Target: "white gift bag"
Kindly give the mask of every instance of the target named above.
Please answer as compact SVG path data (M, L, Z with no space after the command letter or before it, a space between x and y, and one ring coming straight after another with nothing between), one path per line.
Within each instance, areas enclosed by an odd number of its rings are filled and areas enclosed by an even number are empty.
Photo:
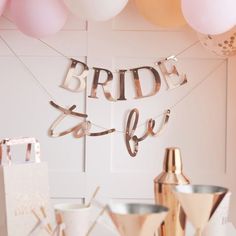
M49 185L47 164L40 161L40 146L36 139L32 138L24 138L20 139L5 139L0 142L0 236L22 236L35 235L36 230L40 236L44 236L49 235L50 227L45 222L51 211L49 200ZM16 145L22 145L27 144L26 158L25 162L17 163L12 162L11 157L11 146ZM34 144L35 155L34 160L30 160L31 148ZM6 155L2 155L3 151L3 147L6 147Z

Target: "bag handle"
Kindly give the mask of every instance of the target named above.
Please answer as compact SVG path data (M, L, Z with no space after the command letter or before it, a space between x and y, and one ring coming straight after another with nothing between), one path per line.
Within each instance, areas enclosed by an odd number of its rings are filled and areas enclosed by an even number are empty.
M7 155L6 155L9 166L12 162L11 153L11 146L27 144L26 154L26 158L25 160L26 162L30 161L32 145L34 145L35 155L35 161L36 163L40 163L40 145L38 141L34 138L30 138L26 137L27 138L11 139L6 138L0 141L0 164L1 166L3 157L2 150L2 146L5 145L6 145L6 151Z

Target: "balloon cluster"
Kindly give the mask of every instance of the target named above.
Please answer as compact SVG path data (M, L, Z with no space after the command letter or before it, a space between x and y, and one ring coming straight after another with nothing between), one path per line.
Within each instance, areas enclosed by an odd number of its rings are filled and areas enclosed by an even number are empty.
M187 23L195 30L203 34L220 34L229 30L236 24L236 16L235 12L236 6L236 1L234 0L170 0L135 0L136 5L141 14L148 20L154 24L160 27L177 27L185 25Z
M127 4L128 0L64 0L0 0L0 14L1 16L8 4L9 11L12 19L20 31L29 36L39 38L54 34L62 29L67 19L68 9L73 13L83 19L88 20L103 21L108 20L112 18L122 11Z
M236 7L236 0L161 0L135 0L137 8L142 15L150 22L160 27L170 28L182 26L188 23L193 29L199 33L199 39L202 45L219 56L228 57L236 54L236 26L236 15L235 11Z
M204 46L214 52L218 55L226 57L231 56L236 54L236 42L235 38L236 28L236 16L235 12L236 6L236 0L146 0L134 0L137 8L142 15L150 22L160 27L168 28L179 27L188 24L199 33L199 39ZM85 20L104 21L111 19L121 12L127 4L129 0L0 0L0 16L8 4L9 10L12 18L18 28L27 35L38 38L47 36L55 33L62 29L67 19L68 9L75 15Z

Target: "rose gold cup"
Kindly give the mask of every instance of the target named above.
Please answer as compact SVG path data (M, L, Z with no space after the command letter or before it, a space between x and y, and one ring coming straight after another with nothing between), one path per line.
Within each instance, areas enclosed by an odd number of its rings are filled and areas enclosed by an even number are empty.
M227 193L228 189L219 186L201 185L183 185L181 186L177 186L173 187L173 191L180 202L186 214L188 219L192 224L196 230L196 236L203 236L203 231L210 220L215 213L217 209Z
M165 218L168 212L168 208L160 205L150 204L138 204L130 203L132 204L117 203L109 204L107 208L110 217L117 229L121 236L153 236L155 232L156 228L158 228Z

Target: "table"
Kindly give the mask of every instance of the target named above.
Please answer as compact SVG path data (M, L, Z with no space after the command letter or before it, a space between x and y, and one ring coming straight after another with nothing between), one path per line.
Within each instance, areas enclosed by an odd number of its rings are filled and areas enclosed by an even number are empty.
M109 227L103 226L105 225L101 222L99 222L91 234L91 236L119 236L119 235L116 231L112 226L108 228ZM227 226L227 235L224 236L236 236L236 230L232 223L228 223ZM186 230L186 236L194 236L194 231L193 227L189 224ZM223 236L225 235L220 235Z

